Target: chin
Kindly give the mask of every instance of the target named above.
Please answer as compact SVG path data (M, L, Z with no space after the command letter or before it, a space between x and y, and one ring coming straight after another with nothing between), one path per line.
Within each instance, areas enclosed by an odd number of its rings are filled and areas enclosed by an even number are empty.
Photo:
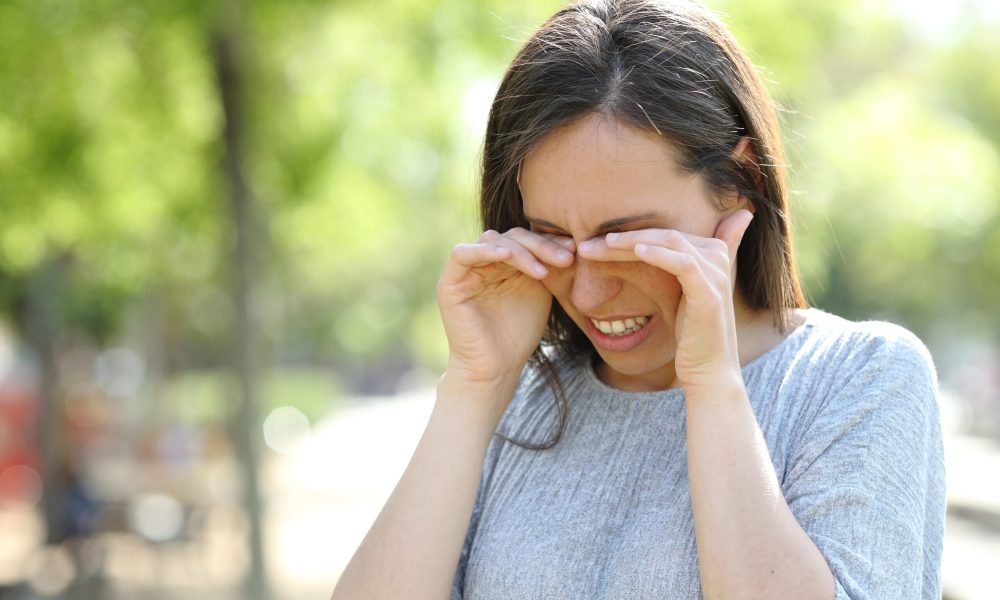
M597 353L601 361L620 374L628 376L635 376L644 375L662 368L675 359L675 350L670 350L669 354L665 353L659 355L656 360L651 360L648 355L631 356L613 355L609 357L599 351Z

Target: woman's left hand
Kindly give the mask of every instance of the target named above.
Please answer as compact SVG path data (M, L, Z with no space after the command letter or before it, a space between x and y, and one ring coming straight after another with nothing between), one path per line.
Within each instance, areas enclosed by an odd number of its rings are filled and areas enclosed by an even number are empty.
M675 370L678 383L686 389L717 385L722 377L740 374L740 368L733 301L736 252L753 216L747 209L738 209L719 224L712 239L674 230L653 228L611 234L590 240L591 244L581 244L577 249L581 257L601 261L641 261L661 269L677 277L682 288L682 295L675 321L677 344Z

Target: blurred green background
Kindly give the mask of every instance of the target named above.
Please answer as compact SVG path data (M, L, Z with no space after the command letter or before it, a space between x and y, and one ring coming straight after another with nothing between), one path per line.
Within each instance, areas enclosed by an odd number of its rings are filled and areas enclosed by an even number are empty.
M371 396L387 397L427 389L445 366L447 348L435 301L435 285L451 245L476 237L476 177L487 110L503 71L522 40L563 2L515 0L244 1L5 0L0 2L0 526L0 598L69 597L326 597L343 565L332 559L286 577L269 556L268 511L280 505L268 491L271 461L296 452L297 443ZM713 0L768 82L781 111L790 171L797 251L808 296L815 305L850 318L884 318L904 324L929 343L962 435L1000 440L1000 111L1000 10L985 0L950 3L856 0L831 3ZM1000 513L984 516L969 508L981 531L999 530ZM311 478L331 477L319 461ZM326 455L327 465L354 458Z

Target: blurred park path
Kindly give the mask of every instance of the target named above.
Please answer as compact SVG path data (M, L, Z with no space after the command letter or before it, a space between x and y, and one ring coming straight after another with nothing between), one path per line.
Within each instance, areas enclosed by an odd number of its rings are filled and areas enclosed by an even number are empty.
M265 499L265 546L271 550L267 556L275 588L281 598L328 598L339 576L401 476L429 418L434 399L434 388L390 396L357 398L339 411L316 424L308 436L287 454L271 454L264 462L263 484Z
M267 529L276 588L299 597L319 598L328 593L394 487L418 441L434 404L434 389L386 397L358 399L343 410L318 423L294 453L275 457L266 465L265 488L268 499ZM947 466L949 508L942 565L945 600L983 600L995 598L1000 585L1000 480L1000 445L995 441L961 434L962 406L953 395L942 393L941 408Z
M948 517L946 523L944 552L942 566L945 600L965 600L996 599L1000 588L1000 488L1000 440L964 435L961 430L963 421L962 404L956 397L942 392L941 408L944 437L948 495Z

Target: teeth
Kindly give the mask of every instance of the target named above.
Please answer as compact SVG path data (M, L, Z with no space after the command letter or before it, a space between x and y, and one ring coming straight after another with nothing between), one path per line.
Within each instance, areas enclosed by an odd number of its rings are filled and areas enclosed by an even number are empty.
M618 336L630 334L642 328L648 320L646 316L641 316L633 318L629 318L623 321L619 320L611 321L600 321L592 319L594 326L607 335Z

